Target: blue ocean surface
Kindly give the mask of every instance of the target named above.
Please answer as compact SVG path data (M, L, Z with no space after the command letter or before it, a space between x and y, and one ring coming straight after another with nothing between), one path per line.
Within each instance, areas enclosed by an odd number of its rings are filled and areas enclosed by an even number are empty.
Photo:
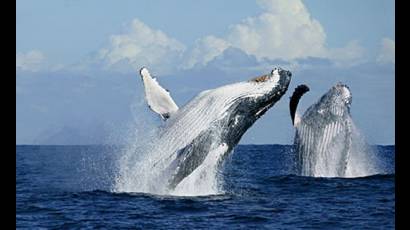
M164 196L140 193L112 193L117 167L118 156L122 149L118 146L16 146L16 228L36 228L59 229L65 228L142 229L189 229L193 228L218 229L224 228L235 229L373 229L395 229L395 146L375 146L375 153L382 164L382 174L357 178L318 178L297 176L292 173L293 163L293 147L289 145L239 145L226 161L220 173L223 180L223 193L219 195L203 196L198 197Z

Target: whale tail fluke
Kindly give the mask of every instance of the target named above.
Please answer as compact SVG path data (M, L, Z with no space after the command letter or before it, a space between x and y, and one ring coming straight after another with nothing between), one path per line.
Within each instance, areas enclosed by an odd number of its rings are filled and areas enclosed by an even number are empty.
M300 120L298 113L297 115L296 113L297 107L300 99L304 94L310 90L308 86L304 84L303 84L296 87L290 99L289 108L292 121L292 123L295 127Z

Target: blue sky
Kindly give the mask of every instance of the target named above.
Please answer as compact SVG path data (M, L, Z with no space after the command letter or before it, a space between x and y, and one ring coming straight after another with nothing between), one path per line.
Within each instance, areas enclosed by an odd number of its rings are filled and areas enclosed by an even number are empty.
M16 127L18 144L38 143L43 144L103 143L125 135L136 121L143 120L156 125L161 123L144 105L141 81L135 75L140 66L148 66L164 86L169 89L180 106L202 90L242 80L268 72L272 68L279 65L292 71L294 75L288 94L247 132L240 143L292 143L294 131L291 127L287 109L288 97L295 86L306 82L312 90L302 99L300 107L301 112L314 102L336 82L343 81L351 87L353 96L352 115L356 123L370 143L394 144L394 125L395 23L394 1L387 0L337 1L260 0L254 1L187 1L145 1L45 0L41 1L17 0L16 5L16 90L17 108Z

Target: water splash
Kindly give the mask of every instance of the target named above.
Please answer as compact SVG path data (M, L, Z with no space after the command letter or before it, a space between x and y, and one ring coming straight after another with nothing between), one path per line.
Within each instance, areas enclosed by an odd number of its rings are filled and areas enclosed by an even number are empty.
M343 123L338 121L324 125L316 124L317 127L325 127L322 129L315 129L302 122L297 129L299 140L301 144L299 148L300 153L298 161L300 164L300 174L304 176L323 177L361 177L385 173L377 156L376 149L368 145L364 137L354 123L350 116L346 116Z
M222 188L220 174L218 173L220 160L227 151L227 144L222 144L210 152L207 156L202 164L192 173L178 184L178 185L172 193L173 195L192 196L198 196L205 195L222 193Z
M156 125L151 120L147 119L143 114L136 115L133 123L129 124L129 129L124 138L126 145L120 154L122 155L117 162L117 166L118 172L115 181L114 192L150 192L149 185L149 176L146 163L149 159L148 152L158 131ZM139 105L138 107L134 107L134 109L140 109ZM147 172L143 171L147 170Z
M169 151L165 148L158 151L158 140L156 136L159 128L152 128L149 134L145 133L143 137L139 137L135 144L131 144L125 151L118 164L119 171L116 181L114 192L138 192L162 195L189 196L196 196L220 194L223 193L219 175L219 163L221 158L226 152L227 145L222 145L209 153L203 163L188 176L181 181L176 188L172 190L168 188L168 182L169 176L173 173L169 168L174 159L167 159L160 161L156 160L161 156L167 156ZM145 124L138 128L142 130L150 130L146 128L141 128L147 125Z
M133 107L135 118L134 123L130 125L128 134L125 142L129 144L124 149L117 165L118 170L113 191L116 192L130 192L146 193L162 195L189 196L213 195L223 193L221 178L218 176L221 157L226 153L227 148L226 144L222 144L214 148L207 156L202 164L172 190L168 188L169 180L170 176L174 173L172 166L174 158L170 157L174 152L169 143L159 137L163 131L161 126L140 112L146 108L142 103L136 103ZM212 139L219 139L216 131Z
M372 148L367 142L364 137L356 126L350 118L351 130L352 140L351 147L346 167L345 177L361 177L385 173L385 171L382 167L380 160L377 156L378 156L376 148Z

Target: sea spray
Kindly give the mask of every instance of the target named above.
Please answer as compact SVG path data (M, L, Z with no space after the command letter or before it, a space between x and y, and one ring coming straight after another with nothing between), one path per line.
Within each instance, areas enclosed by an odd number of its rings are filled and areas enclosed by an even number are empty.
M219 172L220 167L221 159L226 152L228 148L226 144L222 144L210 152L205 159L204 162L187 177L181 181L171 194L173 195L192 196L197 196L213 194L217 194L222 192L222 187L221 180Z
M174 173L171 168L174 159L169 147L169 143L165 143L159 138L163 127L150 117L145 116L144 112L136 112L147 110L144 104L136 102L132 107L134 114L134 121L130 124L128 132L124 139L127 144L122 152L117 164L118 171L115 182L114 192L138 192L165 195L188 196L210 195L222 193L221 178L219 177L220 161L223 156L226 152L226 144L215 146L214 150L209 153L201 166L196 169L173 190L168 188L169 180L170 176ZM218 139L218 132L214 132L212 139ZM219 126L214 128L218 130Z
M146 185L147 174L142 170L147 157L146 153L152 144L158 130L156 122L149 118L152 116L147 116L143 97L139 100L135 100L135 102L131 107L132 114L134 119L129 122L127 130L124 131L121 142L125 145L119 154L121 154L117 162L117 172L114 189L115 192L149 192Z
M378 158L377 149L372 147L366 142L365 137L361 134L360 130L356 127L353 121L349 118L351 126L351 130L352 140L351 147L346 167L345 177L360 177L372 175L385 173L385 171L382 167Z
M319 127L325 127L324 130L317 130L309 128L302 122L298 128L299 135L308 140L308 145L302 146L303 154L299 154L297 162L302 162L301 167L301 175L305 176L322 177L361 177L384 173L377 156L377 150L368 145L364 137L354 123L350 116L345 116L345 123L335 122L328 125L315 124Z

